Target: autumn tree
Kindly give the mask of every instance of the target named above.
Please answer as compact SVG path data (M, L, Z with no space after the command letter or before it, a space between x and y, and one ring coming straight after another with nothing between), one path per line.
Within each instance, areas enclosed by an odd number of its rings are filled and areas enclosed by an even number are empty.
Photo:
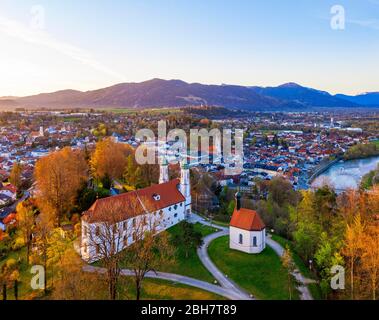
M116 256L121 258L127 263L127 267L132 270L133 277L136 291L136 300L140 299L143 281L148 272L157 270L157 268L163 265L168 265L173 261L175 252L169 240L167 232L161 230L164 226L163 216L162 212L156 211L156 207L152 200L147 198L139 198L135 197L128 200L127 210L123 204L123 210L117 209L117 212L122 211L124 214L123 220L125 220L125 211L128 213L128 223L123 223L123 227L115 228L117 234L117 230L123 229L124 232L121 238L123 242L123 252Z
M71 248L67 248L62 257L62 262L60 265L60 274L54 282L54 288L52 294L52 299L57 300L92 300L100 298L98 293L106 290L105 282L95 273L88 273L83 270L84 263L75 251Z
M37 199L39 206L43 212L47 213L53 216L55 220L55 224L59 226L62 218L66 214L74 207L75 202L78 192L81 188L88 178L88 171L87 164L85 160L83 152L79 151L75 151L68 147L56 152L55 152L39 160L36 165L35 172L35 176L38 188L37 195Z
M100 141L96 144L96 148L90 160L91 168L93 175L96 179L101 180L107 177L111 179L117 179L122 177L124 173L124 170L127 164L127 157L134 152L131 147L125 144L113 142L115 141L111 138L107 138Z
M96 258L100 260L102 265L106 270L106 280L110 300L115 300L117 296L117 290L121 269L120 264L123 258L122 254L120 253L124 248L130 233L130 228L127 223L125 226L122 222L128 218L126 210L131 214L139 209L139 204L137 199L136 199L129 202L126 208L124 203L120 201L106 201L101 205L102 207L101 212L98 213L96 217L97 224L93 228L89 227L88 233L89 239L89 243L88 250L96 255Z
M31 247L32 243L32 235L35 224L35 217L36 211L34 205L29 199L28 201L21 202L16 206L18 225L18 229L23 237L26 248L26 261L29 265L29 260Z
M363 244L362 261L362 269L364 270L368 277L373 300L376 300L376 293L378 289L379 283L379 226L371 226L367 231L367 233L364 238Z
M47 277L48 257L49 249L51 244L50 239L53 229L53 222L50 215L43 213L38 216L36 223L36 232L35 243L37 250L36 255L33 259L40 261L44 268L45 274L44 281L44 287L45 295L47 292Z
M295 268L295 266L293 261L291 252L288 246L287 246L281 258L282 264L285 269L286 269L287 273L287 284L289 292L289 299L292 300L292 273L294 272Z
M12 184L19 190L22 184L22 176L23 166L21 163L17 162L16 161L13 165L12 170L11 169L9 180L11 184Z
M353 189L350 189L340 195L337 199L337 203L340 215L341 215L346 223L352 223L357 212L359 212L360 208L359 207L361 194L357 191Z
M132 154L127 157L126 166L124 170L124 174L123 175L124 179L128 185L137 189L144 188L157 183L159 178L159 165L152 165L148 164L140 165L135 160L134 154Z
M346 256L348 260L348 264L350 272L350 285L351 299L355 299L355 274L356 270L355 269L357 261L362 254L363 247L363 243L365 231L365 226L359 214L354 217L353 223L347 225L345 236L345 242L344 240L345 245L342 252Z
M269 197L280 206L285 206L289 204L293 205L297 204L297 198L298 198L297 194L293 189L292 185L289 181L282 177L279 176L274 178L269 182L268 189L269 193Z
M136 300L140 300L143 281L147 273L151 271L156 271L161 265L168 265L173 262L175 252L174 248L170 243L167 231L159 232L161 220L149 215L146 220L141 218L134 227L133 230L133 235L134 243L127 247L127 248L124 252L126 261L128 261L128 267L132 270L136 292Z

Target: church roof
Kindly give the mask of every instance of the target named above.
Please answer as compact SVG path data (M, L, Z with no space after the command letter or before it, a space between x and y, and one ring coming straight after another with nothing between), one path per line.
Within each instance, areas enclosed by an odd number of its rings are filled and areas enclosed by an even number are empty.
M249 231L260 231L264 229L265 225L256 211L244 208L239 209L238 211L237 208L234 211L230 224L230 226L237 228L243 229Z
M112 211L116 212L117 216L117 220L122 221L126 220L134 216L150 213L160 210L185 201L185 199L178 187L180 183L180 179L175 179L162 184L158 184L142 189L131 192L113 196L107 198L99 199L93 204L89 210L83 213L83 219L90 223L102 222L107 220L107 214L111 214ZM114 217L109 217L109 220L114 220Z

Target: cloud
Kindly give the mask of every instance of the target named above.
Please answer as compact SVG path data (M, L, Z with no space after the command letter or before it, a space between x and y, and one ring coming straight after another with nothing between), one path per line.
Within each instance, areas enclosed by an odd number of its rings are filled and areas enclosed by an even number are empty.
M12 37L17 38L25 42L34 44L54 50L96 70L112 77L120 81L125 81L124 76L105 66L94 58L90 53L83 49L65 42L60 41L51 36L50 34L43 30L29 28L25 25L15 20L10 19L0 15L0 32L4 33Z

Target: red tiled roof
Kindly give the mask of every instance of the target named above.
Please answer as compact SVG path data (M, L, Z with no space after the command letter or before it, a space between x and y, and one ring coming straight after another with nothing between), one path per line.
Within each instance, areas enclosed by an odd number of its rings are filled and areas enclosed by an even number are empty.
M248 209L242 208L239 210L235 209L230 223L230 226L250 231L260 231L264 229L265 225L262 221L259 215L256 211Z
M6 186L4 186L4 189L6 189L13 193L16 193L17 191L17 189L14 185L10 184Z
M185 201L184 197L179 190L178 186L180 183L180 179L175 179L166 183L154 185L143 189L131 192L97 200L88 211L84 212L83 216L86 221L90 223L100 222L105 219L104 214L110 207L110 206L118 208L122 211L118 220L122 221L134 216L140 215L157 211L162 209Z
M12 213L10 214L6 217L3 219L3 223L7 225L8 224L12 223L12 222L16 221L16 213Z

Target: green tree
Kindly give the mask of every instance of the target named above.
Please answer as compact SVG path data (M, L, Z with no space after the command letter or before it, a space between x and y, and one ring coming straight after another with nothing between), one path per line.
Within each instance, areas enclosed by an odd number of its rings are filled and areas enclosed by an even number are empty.
M336 246L335 241L328 236L326 232L321 233L320 244L314 256L317 268L319 272L323 285L321 286L323 293L326 298L330 290L330 282L332 274L331 273L331 268L335 265L344 265L344 261L342 257L339 253L339 249Z
M235 205L236 205L234 200L233 200L231 201L230 201L228 206L227 209L227 214L230 216L232 216L235 209Z
M186 258L188 258L189 252L192 250L197 248L202 245L203 241L202 240L202 234L199 232L195 230L194 225L185 221L184 221L178 225L180 230L179 231L176 235L173 240L173 244L178 245L180 243L185 250L185 254Z

